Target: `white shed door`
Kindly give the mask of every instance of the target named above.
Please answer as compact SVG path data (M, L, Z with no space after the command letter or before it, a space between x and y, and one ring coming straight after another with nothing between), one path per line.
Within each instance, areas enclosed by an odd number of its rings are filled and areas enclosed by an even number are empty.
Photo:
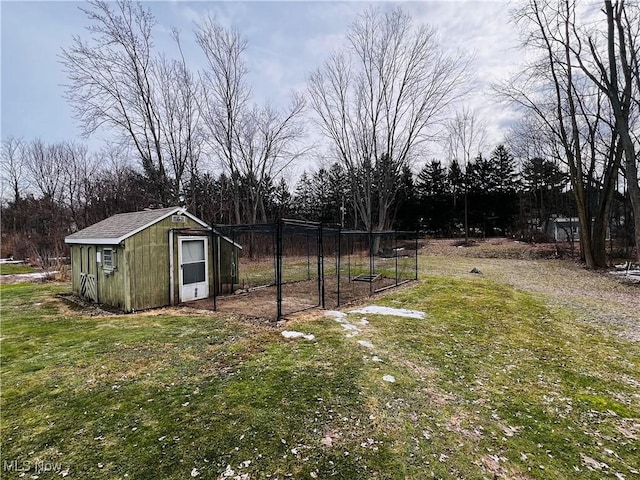
M178 250L180 269L180 299L182 302L206 298L208 297L208 278L207 237L183 237L179 239L179 250Z

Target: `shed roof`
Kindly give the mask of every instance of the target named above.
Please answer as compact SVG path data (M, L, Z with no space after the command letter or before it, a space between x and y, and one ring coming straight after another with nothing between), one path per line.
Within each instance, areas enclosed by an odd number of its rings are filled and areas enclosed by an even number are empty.
M181 207L171 207L162 209L146 210L135 212L117 214L70 235L65 238L65 243L70 244L99 244L112 245L117 244L129 237L162 220L170 215L179 214L186 216L204 227L209 227L206 223L194 216Z

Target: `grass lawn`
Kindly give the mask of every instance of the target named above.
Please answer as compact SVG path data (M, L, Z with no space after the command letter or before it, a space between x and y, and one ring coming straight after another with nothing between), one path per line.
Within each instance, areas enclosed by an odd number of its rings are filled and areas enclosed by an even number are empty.
M20 264L10 264L0 263L0 275L9 275L30 273L36 272L34 268L28 265Z
M224 314L200 315L176 308L124 316L87 317L69 308L54 294L69 290L68 284L1 284L1 426L3 478L30 478L40 465L39 478L145 479L226 478L238 479L333 478L347 479L500 478L506 479L637 478L640 474L640 344L616 335L615 327L583 318L577 309L550 300L547 295L516 287L495 272L477 276L466 275L469 259L446 258L423 261L424 274L419 282L375 298L375 304L424 311L425 319L375 315L349 314L342 324L318 311L299 315L281 328L254 325ZM283 328L315 335L313 340L282 338ZM566 280L572 270L554 266L555 275ZM483 259L482 271L500 264Z
M252 287L274 283L275 269L272 259L256 261L241 258L240 271L241 282L248 287ZM282 279L284 283L310 280L318 277L318 270L317 259L314 255L309 257L288 257L283 261L282 270ZM415 278L415 257L382 257L376 256L374 262L374 273L383 275L391 279L395 278L397 270L400 280ZM348 261L344 255L339 270L342 277L346 279L370 273L370 261L368 256L354 255ZM336 275L338 268L335 256L325 256L324 261L324 271L326 275Z

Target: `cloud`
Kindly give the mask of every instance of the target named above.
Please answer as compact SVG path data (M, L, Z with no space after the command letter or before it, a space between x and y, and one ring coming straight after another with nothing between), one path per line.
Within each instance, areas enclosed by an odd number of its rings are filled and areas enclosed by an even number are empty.
M322 65L330 53L346 46L345 33L361 11L373 5L380 8L392 8L399 5L414 17L416 24L427 23L437 29L443 46L453 52L459 49L475 53L474 68L477 90L463 102L487 119L491 139L500 140L515 114L503 105L497 105L490 95L490 82L509 77L525 60L516 48L517 32L508 22L508 4L501 1L488 2L430 1L399 3L357 2L176 2L146 3L157 19L158 27L155 42L159 51L166 50L169 56L176 53L170 38L171 26L180 29L187 59L193 69L205 68L204 56L195 43L192 28L208 13L214 14L223 25L237 29L249 42L246 59L256 100L261 103L268 99L284 105L291 90L305 90L309 72ZM47 142L77 137L78 130L71 116L71 110L62 97L63 89L59 86L67 80L56 56L62 46L70 45L72 34L86 35L87 18L76 8L84 4L79 2L46 3L4 2L2 8L2 105L3 134L30 137L42 136Z
M517 46L518 33L509 20L509 4L503 1L481 1L425 2L410 4L409 8L416 22L430 25L436 29L442 46L454 55L462 51L473 57L471 65L473 91L460 100L452 112L463 107L471 109L479 120L486 124L487 149L491 150L499 143L503 141L509 127L518 115L510 108L500 103L494 95L491 86L496 82L508 79L524 65L525 59ZM431 152L436 155L442 155L442 149L434 145Z

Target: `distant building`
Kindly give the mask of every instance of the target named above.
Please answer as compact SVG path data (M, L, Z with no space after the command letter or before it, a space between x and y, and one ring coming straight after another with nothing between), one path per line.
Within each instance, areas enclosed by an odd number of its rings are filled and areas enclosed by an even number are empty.
M548 223L546 234L554 240L559 242L576 241L580 241L580 229L578 217L552 217ZM607 227L606 238L608 241L610 238L610 227Z

